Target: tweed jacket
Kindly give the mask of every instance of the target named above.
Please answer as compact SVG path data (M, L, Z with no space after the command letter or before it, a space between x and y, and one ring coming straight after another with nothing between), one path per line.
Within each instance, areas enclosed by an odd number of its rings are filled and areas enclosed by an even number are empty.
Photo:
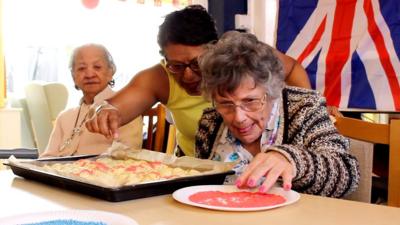
M357 159L348 153L349 145L349 140L339 134L329 117L327 112L325 99L320 96L316 91L294 87L287 87L282 90L280 109L280 123L276 140L268 149L268 151L277 151L283 154L295 167L295 176L292 182L292 188L299 192L324 196L338 197L342 197L354 191L357 187L359 182L360 176ZM214 108L209 108L204 110L203 114L199 122L199 129L196 135L196 157L203 158L209 158L218 137L219 130L224 128L223 119Z

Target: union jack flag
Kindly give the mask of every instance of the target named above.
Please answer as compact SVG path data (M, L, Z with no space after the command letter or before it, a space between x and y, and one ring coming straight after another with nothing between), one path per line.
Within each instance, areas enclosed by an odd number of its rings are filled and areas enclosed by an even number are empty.
M313 88L323 93L327 100L327 104L344 108L358 108L394 111L400 111L400 0L280 0L277 36L277 48L296 59L306 68Z

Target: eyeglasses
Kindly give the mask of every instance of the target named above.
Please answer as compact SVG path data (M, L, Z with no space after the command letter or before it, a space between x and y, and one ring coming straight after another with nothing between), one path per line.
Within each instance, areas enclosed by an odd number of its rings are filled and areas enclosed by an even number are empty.
M197 59L198 58L194 58L187 64L188 63L176 62L169 62L168 60L164 60L166 61L166 67L171 73L176 74L183 74L187 67L188 67L194 72L199 73L200 71L199 65Z
M266 102L267 95L265 94L262 98L252 99L247 100L239 104L231 103L220 103L213 101L213 104L217 111L222 114L228 114L234 112L237 106L238 107L247 112L254 112L260 110Z

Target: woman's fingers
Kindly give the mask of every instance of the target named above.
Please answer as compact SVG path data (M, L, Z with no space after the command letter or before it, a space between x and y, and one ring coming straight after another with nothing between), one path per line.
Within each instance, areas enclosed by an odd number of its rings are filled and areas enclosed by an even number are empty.
M118 139L119 137L119 133L118 129L120 125L120 121L121 119L119 113L114 111L114 113L110 114L109 118L108 119L109 130L110 134L113 139Z
M327 106L327 110L330 116L331 115L337 117L343 117L343 115L336 106Z
M270 171L274 169L274 162L270 160L266 160L258 165L257 167L253 169L251 174L248 176L248 180L251 181L252 181L253 185L247 185L250 187L255 187L259 180L263 177L270 173ZM268 175L267 179L270 179Z
M264 160L263 157L265 156L257 157L259 155L257 155L246 168L241 175L237 178L236 183L235 183L238 188L252 187L253 186L256 184L256 180L250 180L249 177L253 172ZM255 182L254 183L254 184L251 183Z
M266 178L262 185L260 186L259 191L264 193L268 191L272 187L274 186L279 177L282 177L283 182L283 186L286 190L288 186L290 190L292 177L288 171L291 169L282 163L281 165L277 165L270 170L266 176Z
M292 185L292 181L293 177L292 170L290 169L286 169L283 173L282 175L283 185L284 190L289 191L291 189Z
M284 189L291 189L292 173L293 169L291 164L281 153L272 151L265 153L261 153L256 156L237 180L236 186L241 187L254 187L262 177L266 177L265 181L260 187L260 192L266 192L275 184L279 177L282 177Z
M93 117L87 121L85 123L86 128L91 132L98 133L99 133L99 130L97 121L97 117L95 116Z
M110 117L108 110L102 110L102 111L98 113L97 117L98 127L99 128L99 132L108 138L110 138L110 131L108 123L109 119L109 115Z
M103 109L100 111L90 119L85 124L88 130L95 133L99 133L110 139L119 137L118 129L120 125L120 116L118 111L113 109Z

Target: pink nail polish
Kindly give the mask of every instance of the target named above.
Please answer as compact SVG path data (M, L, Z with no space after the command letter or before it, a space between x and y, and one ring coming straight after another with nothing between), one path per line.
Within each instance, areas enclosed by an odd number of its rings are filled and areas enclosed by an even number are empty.
M266 192L266 187L264 186L260 186L259 191L259 192L264 193Z
M239 179L238 178L235 182L235 185L238 187L242 186L242 181Z
M253 179L249 179L247 183L247 184L249 187L253 187L255 184L255 180Z
M289 184L285 184L284 186L284 190L289 191L291 189L291 185Z

